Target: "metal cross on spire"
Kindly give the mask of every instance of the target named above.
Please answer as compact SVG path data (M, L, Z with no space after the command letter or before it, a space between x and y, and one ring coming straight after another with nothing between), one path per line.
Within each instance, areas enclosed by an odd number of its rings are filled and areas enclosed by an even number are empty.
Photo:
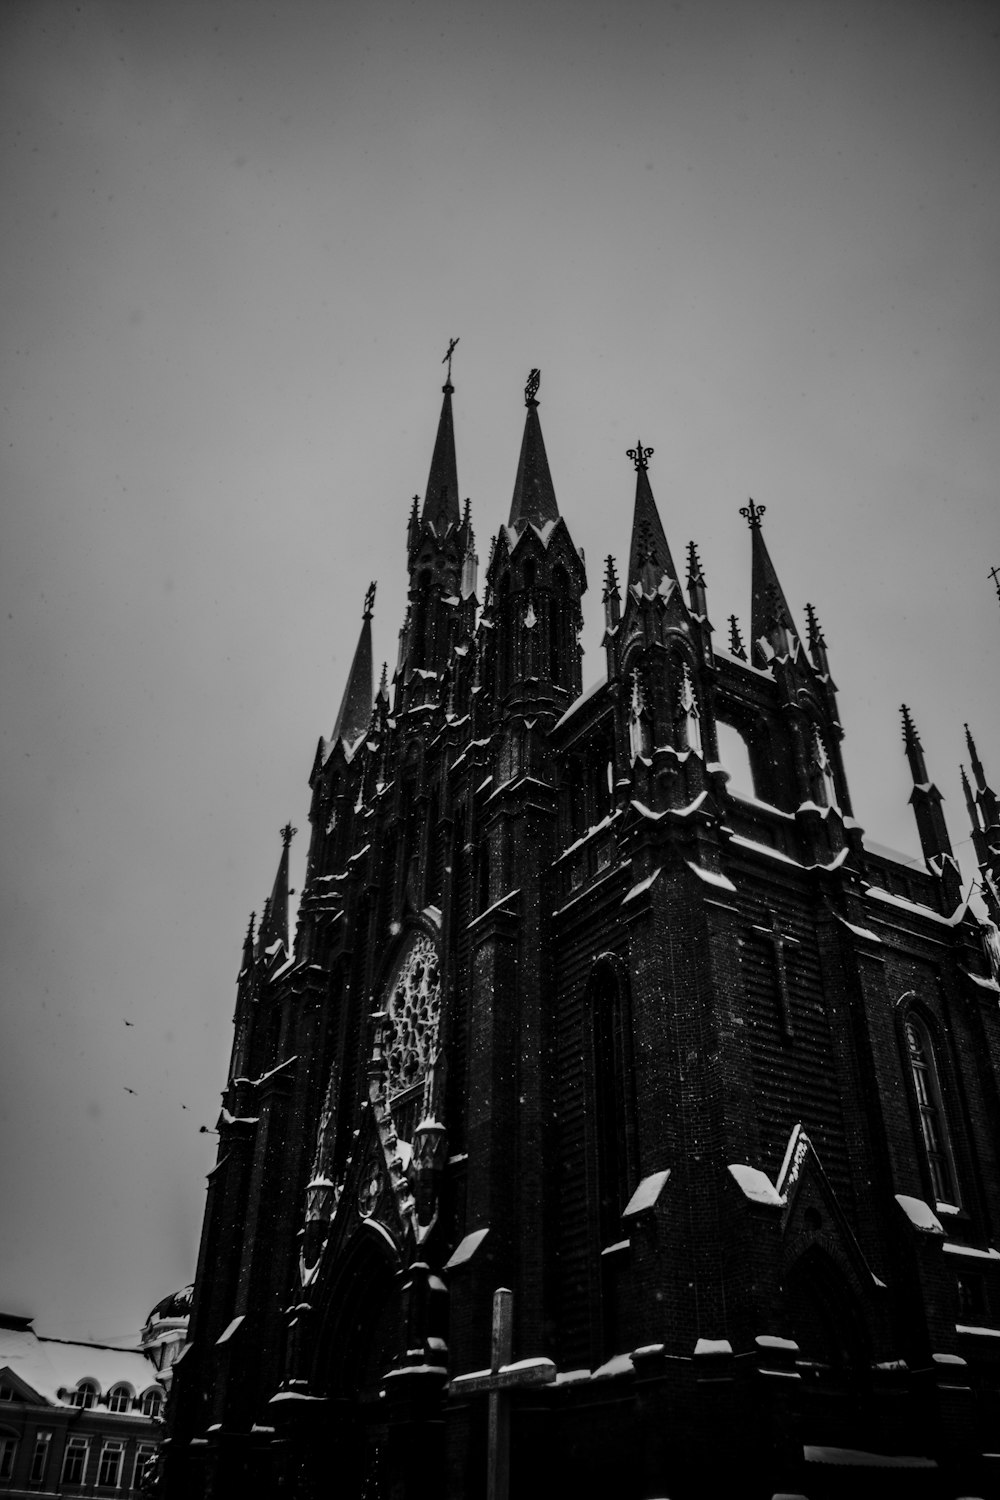
M370 619L373 611L377 582L373 580L370 583L366 591L363 615L364 620Z
M447 384L451 386L452 364L452 357L455 349L459 341L459 337L450 339L447 350L442 362L447 364Z
M293 838L298 831L297 829L293 827L289 821L280 831L284 848L288 848Z
M648 460L654 453L653 447L644 448L638 438L636 448L627 450L627 456L632 460L637 473L646 470L648 466Z
M990 570L989 575L994 582L999 602L1000 600L1000 570L995 566Z
M540 384L540 370L537 368L532 368L529 373L528 380L525 387L525 404L528 405L535 403Z
M740 514L746 519L751 529L760 529L761 523L761 519L765 513L766 507L762 505L758 507L751 496L747 507L741 507Z

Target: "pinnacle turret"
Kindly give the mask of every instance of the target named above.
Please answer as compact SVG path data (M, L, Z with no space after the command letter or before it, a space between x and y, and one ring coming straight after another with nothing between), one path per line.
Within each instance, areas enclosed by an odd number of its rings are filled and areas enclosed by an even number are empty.
M704 575L694 540L688 542L688 562L687 583L691 612L703 620L707 617L707 595Z
M528 523L540 526L560 518L538 415L537 393L540 380L540 372L534 368L530 373L525 389L526 418L508 524L512 527L522 527Z
M636 449L626 450L636 469L636 487L627 583L631 586L639 586L647 592L655 592L665 577L676 583L679 579L652 493L647 472L648 460L655 450L643 447L638 439Z
M331 748L342 740L346 748L351 748L368 728L372 705L373 681L371 621L376 585L373 580L366 593L362 625L352 663L330 742Z
M740 512L747 521L751 531L752 551L751 657L756 665L764 665L768 656L761 643L765 643L777 657L786 655L790 648L790 640L795 634L790 611L763 537L761 523L766 507L756 505L751 497L746 507L742 507Z
M904 704L900 707L904 744L914 786L909 801L913 808L923 855L929 869L941 879L945 907L950 911L958 905L961 898L961 880L941 806L943 799L937 788L929 779L922 745L908 706Z
M929 781L922 744L908 706L903 703L900 708L904 745L912 776L915 786L927 786Z
M743 661L748 660L740 629L737 615L733 614L729 617L730 634L729 641L729 649L732 655Z

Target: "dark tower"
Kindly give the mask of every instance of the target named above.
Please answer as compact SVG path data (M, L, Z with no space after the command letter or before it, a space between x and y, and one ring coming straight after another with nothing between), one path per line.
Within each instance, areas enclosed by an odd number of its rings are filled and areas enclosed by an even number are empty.
M539 420L539 371L531 371L509 520L495 533L480 601L470 503L459 501L451 380L453 341L425 496L414 500L406 537L409 584L393 690L372 680L372 585L338 714L313 760L306 877L291 942L287 825L272 894L244 943L217 1165L211 1173L187 1355L176 1369L165 1483L168 1496L531 1500L564 1493L869 1495L986 1493L995 1488L1000 1381L1000 987L995 928L965 902L941 807L908 709L903 732L925 869L868 843L852 815L828 645L810 604L801 637L762 534L763 507L749 501L751 595L747 644L732 614L726 646L712 632L705 572L692 542L683 586L649 480L651 450L636 442L633 514L621 582L610 556L603 577L605 678L584 692L579 635L586 569L559 507ZM985 902L1000 920L1000 814L970 736L973 782L964 781Z

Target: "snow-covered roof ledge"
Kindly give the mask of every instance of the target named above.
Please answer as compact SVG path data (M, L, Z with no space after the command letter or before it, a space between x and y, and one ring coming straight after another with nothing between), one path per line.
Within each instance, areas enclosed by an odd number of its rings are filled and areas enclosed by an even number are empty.
M668 1168L642 1178L622 1213L622 1218L632 1217L648 1211L655 1207L670 1175L670 1169Z
M476 1252L489 1232L489 1226L485 1226L469 1233L461 1240L444 1267L445 1270L451 1270L469 1261Z
M714 1356L731 1356L733 1352L729 1339L714 1339L699 1337L693 1351L695 1357Z
M925 1201L909 1195L896 1193L895 1199L913 1226L920 1231L933 1234L943 1235L945 1232L941 1222Z
M748 1164L728 1164L728 1171L746 1197L751 1201L775 1207L784 1207L787 1200L776 1189L764 1172Z

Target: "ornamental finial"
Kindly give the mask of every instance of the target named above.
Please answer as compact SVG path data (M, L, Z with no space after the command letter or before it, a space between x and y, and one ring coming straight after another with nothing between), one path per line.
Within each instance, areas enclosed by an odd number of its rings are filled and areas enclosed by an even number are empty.
M376 590L377 586L377 581L372 580L370 583L366 592L363 613L363 619L369 620L372 615Z
M447 374L445 391L452 389L452 356L459 340L459 337L450 339L447 350L442 362L447 364Z
M284 848L288 848L293 838L298 831L289 821L280 831L281 836Z
M537 405L536 399L540 384L540 370L537 368L532 368L529 373L528 380L526 384L524 393L526 406Z
M761 519L765 513L766 507L762 505L758 507L751 496L748 506L740 508L740 513L747 521L750 528L759 530L761 526Z
M730 633L730 651L732 655L743 661L747 661L747 653L742 639L737 616L733 614L729 617Z
M637 446L633 449L627 450L627 456L632 460L637 473L646 470L648 466L648 459L653 455L654 451L651 447L647 448L643 448L641 441L637 439Z

